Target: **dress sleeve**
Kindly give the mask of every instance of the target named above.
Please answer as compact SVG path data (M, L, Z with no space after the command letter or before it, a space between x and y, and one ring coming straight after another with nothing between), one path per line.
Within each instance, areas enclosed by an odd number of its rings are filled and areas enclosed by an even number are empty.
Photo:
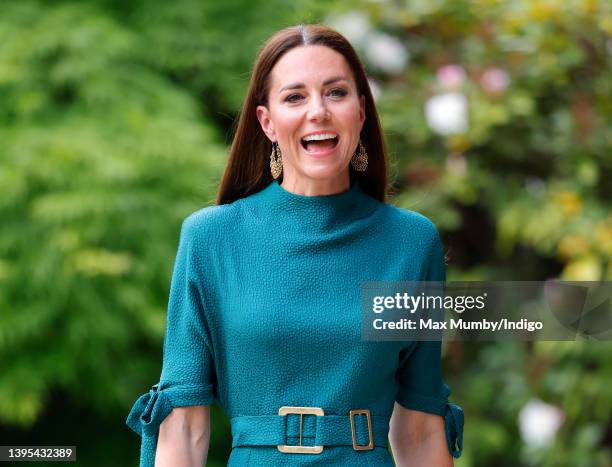
M203 239L198 238L194 219L192 215L182 223L179 245L172 276L163 349L163 362L160 381L137 399L128 416L126 424L141 437L140 467L154 467L155 455L160 425L175 407L206 405L210 405L215 397L216 383L211 342L204 306L201 277L198 268L198 252L204 247Z
M405 408L435 414L444 417L448 449L452 456L456 458L460 457L462 451L464 415L462 408L448 401L451 390L443 381L441 367L441 341L418 341L405 348L400 352L398 369L396 375L398 386L396 401ZM444 282L446 278L443 247L436 229L428 259L424 280Z

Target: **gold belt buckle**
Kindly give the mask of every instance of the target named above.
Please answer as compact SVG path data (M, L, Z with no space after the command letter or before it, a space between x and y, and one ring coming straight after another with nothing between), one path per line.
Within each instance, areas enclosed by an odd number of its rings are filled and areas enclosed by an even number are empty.
M289 414L300 414L300 430L299 445L277 445L278 451L285 453L297 453L318 454L322 452L324 446L302 446L302 439L303 415L308 414L320 416L324 416L324 412L322 408L314 407L298 407L284 406L279 408L278 414L281 416L285 416Z
M358 451L367 450L373 450L373 436L370 409L354 409L349 412L351 428L353 449ZM355 419L354 420L355 415L359 415L361 414L366 415L367 419L368 432L369 438L369 442L367 445L363 445L357 444L356 438Z

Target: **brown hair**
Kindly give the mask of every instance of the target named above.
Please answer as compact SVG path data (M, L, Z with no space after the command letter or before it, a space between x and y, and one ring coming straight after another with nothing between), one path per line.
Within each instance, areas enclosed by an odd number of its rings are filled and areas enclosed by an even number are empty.
M361 133L361 140L368 154L368 164L366 172L357 172L349 168L351 181L356 179L363 191L379 201L385 202L387 194L387 155L377 112L364 69L355 51L348 41L339 33L325 26L316 24L307 24L288 27L279 31L270 38L259 51L236 128L227 163L217 196L217 204L227 204L262 190L273 180L269 166L269 156L272 150L272 144L263 131L256 116L256 109L258 105L268 106L269 78L274 66L285 53L296 47L310 45L321 45L329 47L344 56L352 70L359 94L365 97L365 119Z

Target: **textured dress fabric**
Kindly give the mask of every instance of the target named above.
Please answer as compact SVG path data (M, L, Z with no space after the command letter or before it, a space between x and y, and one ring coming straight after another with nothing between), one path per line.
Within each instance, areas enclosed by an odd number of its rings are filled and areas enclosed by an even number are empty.
M457 458L462 452L463 411L448 400L450 392L441 375L441 342L429 341L361 341L360 285L366 281L445 281L444 252L436 226L427 218L418 213L374 200L354 180L348 191L331 195L309 196L293 194L274 181L259 192L229 204L203 208L184 219L172 277L160 381L136 401L126 422L141 438L140 466L153 467L160 424L174 407L212 404L216 400L231 420L233 442L228 466L393 466L387 439L389 423L395 401L404 407L443 416L449 450ZM374 427L374 449L357 451L352 447L349 410L370 409ZM323 444L323 452L316 454L280 452L276 444L298 445L301 417L303 445ZM326 415L292 415L277 417L280 406L320 407ZM358 444L367 444L369 440L366 416L356 416ZM330 440L349 437L348 444Z

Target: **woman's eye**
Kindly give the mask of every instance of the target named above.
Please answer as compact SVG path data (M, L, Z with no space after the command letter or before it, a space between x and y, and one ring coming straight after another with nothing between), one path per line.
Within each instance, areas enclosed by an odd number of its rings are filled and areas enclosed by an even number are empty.
M347 95L347 91L343 89L339 88L335 88L328 93L334 97L343 97ZM303 96L299 94L289 94L285 99L285 101L290 103L294 103L303 98Z
M339 89L333 89L330 93L338 97L342 97L346 95L347 95L347 91L343 89L337 88Z

